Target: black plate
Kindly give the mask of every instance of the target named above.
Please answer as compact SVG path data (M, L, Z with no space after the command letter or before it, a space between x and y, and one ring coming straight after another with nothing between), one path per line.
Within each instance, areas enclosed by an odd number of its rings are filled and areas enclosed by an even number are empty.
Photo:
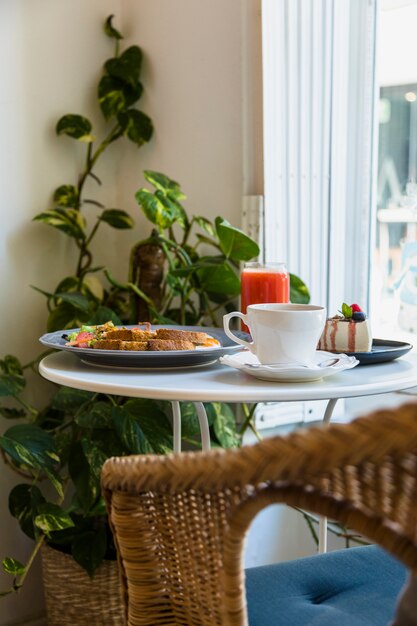
M356 357L359 361L361 365L381 363L394 360L406 354L413 348L412 344L403 342L378 339L373 339L372 348L371 352L346 352L347 355Z
M47 347L70 352L74 354L86 363L104 366L146 368L164 368L197 366L215 362L220 356L237 352L244 348L228 338L224 331L218 328L206 327L154 325L151 329L165 328L201 332L205 332L221 342L221 347L206 348L199 350L165 351L143 351L106 350L87 348L81 348L65 345L67 340L62 337L80 329L63 330L45 334L38 340ZM235 331L242 339L247 339L248 335L243 332ZM125 327L137 329L138 325Z

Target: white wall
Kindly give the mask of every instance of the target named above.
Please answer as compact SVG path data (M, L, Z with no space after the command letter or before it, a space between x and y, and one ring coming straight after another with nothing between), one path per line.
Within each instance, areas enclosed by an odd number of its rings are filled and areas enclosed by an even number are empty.
M0 231L0 280L1 354L14 353L26 363L40 351L37 339L45 330L46 310L44 298L28 287L31 283L47 290L55 288L58 280L74 270L74 252L65 236L46 226L31 221L33 216L50 205L51 193L60 184L73 182L84 156L77 143L65 137L56 138L54 129L57 118L66 113L81 113L91 117L100 136L103 126L96 102L95 91L102 63L113 51L112 43L102 32L102 25L108 14L115 14L114 24L126 37L124 45L140 44L145 56L143 74L145 94L139 104L154 120L155 134L150 144L139 150L123 139L108 151L96 170L104 182L102 190L90 185L91 192L109 206L129 210L137 219L137 228L131 233L102 229L95 248L97 264L106 263L120 279L125 279L129 247L132 242L149 234L133 197L135 192L143 183L141 172L146 168L162 171L180 182L188 196L187 206L191 212L212 217L220 214L239 226L243 178L242 101L247 121L256 118L260 106L247 105L261 95L252 91L254 85L259 86L259 67L254 81L241 80L242 55L246 67L257 66L242 44L242 21L255 49L259 22L259 0L61 0L3 0L0 4L0 38L1 44L0 83L1 128L0 161L1 226ZM38 568L34 569L20 595L0 600L0 625L20 623L43 612ZM15 478L11 472L2 470L0 474L0 557L11 555L24 561L30 547L7 512L7 496ZM260 169L251 142L260 143L246 127L245 146L257 168L255 174L246 172L245 193L260 192ZM49 386L36 378L29 397L39 401ZM7 585L6 576L0 575L0 591Z

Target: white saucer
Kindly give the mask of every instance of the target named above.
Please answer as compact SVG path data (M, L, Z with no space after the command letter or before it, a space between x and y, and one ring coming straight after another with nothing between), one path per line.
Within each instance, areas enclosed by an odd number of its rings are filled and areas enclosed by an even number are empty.
M359 364L359 360L354 357L343 354L336 354L324 351L316 351L316 366L308 367L294 365L287 368L280 366L266 365L262 366L256 356L247 350L231 355L223 355L219 360L223 364L242 371L259 379L264 380L282 382L303 382L319 380L323 378L352 368ZM337 359L336 363L319 367L318 364L329 359Z

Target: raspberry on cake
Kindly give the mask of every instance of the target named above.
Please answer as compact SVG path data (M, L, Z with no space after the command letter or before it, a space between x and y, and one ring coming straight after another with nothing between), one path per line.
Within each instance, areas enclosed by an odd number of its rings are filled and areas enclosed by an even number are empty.
M372 336L369 321L360 307L356 304L348 305L343 302L341 315L337 315L326 320L324 329L318 345L318 349L331 352L370 352L372 348Z

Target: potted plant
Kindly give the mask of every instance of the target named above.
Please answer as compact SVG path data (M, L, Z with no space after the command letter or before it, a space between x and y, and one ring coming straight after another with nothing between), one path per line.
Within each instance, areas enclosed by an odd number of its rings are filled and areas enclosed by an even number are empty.
M134 225L134 219L125 210L106 207L85 194L85 182L89 177L98 180L94 169L101 154L123 135L139 146L152 137L152 123L149 116L133 107L144 91L139 80L142 54L137 45L120 52L121 34L114 28L111 15L105 23L105 32L115 43L115 55L106 61L98 89L98 101L104 117L112 125L108 135L99 143L94 137L92 123L82 115L64 115L57 123L57 134L69 136L85 148L85 165L75 184L66 182L58 187L53 194L53 207L37 215L34 219L58 230L71 241L79 253L73 274L64 277L54 289L35 287L46 299L48 311L46 325L49 331L112 321L118 325L142 321L169 324L218 324L224 311L234 308L240 290L239 263L257 256L259 251L256 243L220 216L213 222L202 216L190 215L183 206L185 196L179 184L162 173L146 170L143 176L154 189L140 188L135 197L150 225L150 233L132 247L128 261L128 275L125 282L116 281L110 268L95 266L91 243L102 223L117 229L131 229ZM150 452L163 454L172 450L171 416L169 403L96 394L58 386L44 407L28 405L23 396L27 370L36 369L41 353L34 361L22 365L16 356L6 355L0 362L0 414L6 419L18 420L0 436L0 450L4 461L24 479L9 494L9 509L25 534L34 539L34 549L25 566L10 555L3 559L3 569L13 577L11 585L3 595L20 589L38 551L44 546L50 590L48 606L49 624L75 623L73 613L83 606L83 621L92 623L101 606L105 609L108 623L122 623L114 548L100 491L101 466L107 457ZM241 439L232 408L220 403L206 404L213 446L238 446ZM198 419L192 402L182 405L182 435L191 446L199 434ZM292 276L293 298L305 302L309 294L302 281ZM104 592L91 592L89 578L104 585ZM251 412L247 411L244 428L251 424ZM88 613L82 591L90 595ZM65 609L56 601L60 594L66 601ZM85 214L92 206L97 213L93 216Z

